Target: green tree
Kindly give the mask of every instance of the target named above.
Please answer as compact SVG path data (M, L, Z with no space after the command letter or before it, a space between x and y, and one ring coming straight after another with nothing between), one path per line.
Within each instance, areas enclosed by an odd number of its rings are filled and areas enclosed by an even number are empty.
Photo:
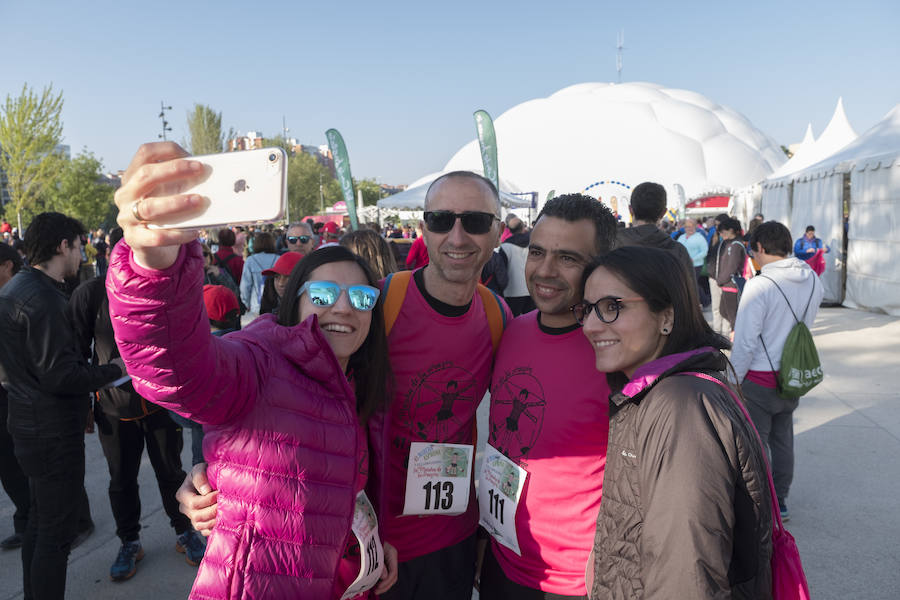
M187 121L190 138L186 144L193 155L216 154L224 151L226 137L222 130L222 112L217 113L207 105L195 104L193 110L188 114ZM231 138L233 130L228 133Z
M0 115L0 167L5 171L8 181L7 187L12 207L16 214L19 228L22 232L23 217L38 213L45 192L56 183L61 158L55 150L61 141L62 129L61 111L63 104L62 93L54 95L52 85L45 87L39 96L26 83L17 97L7 96Z
M359 190L362 190L363 202L365 206L373 206L383 197L383 193L379 184L373 179L354 180L354 191L358 198Z
M65 162L61 172L58 184L49 196L47 208L58 211L78 219L90 230L103 225L108 225L107 220L113 205L114 188L102 180L102 162L85 148L76 158Z
M330 206L342 198L339 184L327 168L322 165L311 155L304 152L300 152L290 156L288 166L288 191L289 213L291 220L296 220L304 216L322 212L323 208Z

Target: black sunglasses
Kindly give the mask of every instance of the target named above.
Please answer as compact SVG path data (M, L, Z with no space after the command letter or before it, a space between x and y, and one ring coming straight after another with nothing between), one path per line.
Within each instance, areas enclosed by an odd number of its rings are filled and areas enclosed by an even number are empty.
M310 236L304 235L299 236L287 236L287 241L292 244L300 243L305 244L311 240Z
M424 211L424 221L429 231L436 233L447 233L453 228L457 219L461 221L463 229L470 234L484 234L489 232L494 221L500 218L491 213L472 211L457 213L446 210Z

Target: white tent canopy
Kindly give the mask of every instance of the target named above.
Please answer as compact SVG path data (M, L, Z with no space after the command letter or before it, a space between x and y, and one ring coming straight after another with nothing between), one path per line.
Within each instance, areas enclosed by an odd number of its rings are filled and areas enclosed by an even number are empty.
M448 170L429 174L413 182L406 190L379 200L377 204L379 208L389 208L403 210L424 210L425 195L431 183ZM512 183L501 177L500 182L500 196L501 206L508 209L515 208L531 208L531 195L514 195L521 190ZM482 169L466 169L477 173L482 175Z
M780 220L781 213L787 212L786 224L797 239L802 235L806 225L813 225L821 239L832 248L826 256L826 270L822 278L826 292L825 301L842 302L847 306L880 311L900 317L900 221L897 217L900 212L900 103L878 123L841 150L802 170L778 181L765 183L763 210L767 219ZM849 210L849 220L846 230L843 220L845 204ZM841 256L845 237L847 248L846 258Z
M839 98L831 120L819 138L811 141L811 126L808 126L807 134L794 156L768 177L769 180L777 179L800 171L830 156L852 142L858 137L855 131L847 119L841 98Z
M508 176L526 189L537 191L542 201L552 189L559 194L584 191L605 201L616 195L620 207L626 206L631 188L644 181L655 181L665 185L672 207L678 195L676 186L681 185L688 200L697 198L712 190L733 190L762 180L787 160L777 143L757 129L742 115L695 92L648 83L584 83L567 87L547 97L524 102L503 113L494 121L498 147L499 172ZM446 170L477 168L482 164L477 140L473 140L457 152L445 165Z

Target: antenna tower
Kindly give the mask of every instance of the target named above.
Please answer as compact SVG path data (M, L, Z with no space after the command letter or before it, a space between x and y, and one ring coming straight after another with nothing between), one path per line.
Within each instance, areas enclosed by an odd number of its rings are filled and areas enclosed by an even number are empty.
M623 51L625 48L625 41L624 30L620 30L617 36L617 49L616 62L618 78L618 83L622 83L623 57Z

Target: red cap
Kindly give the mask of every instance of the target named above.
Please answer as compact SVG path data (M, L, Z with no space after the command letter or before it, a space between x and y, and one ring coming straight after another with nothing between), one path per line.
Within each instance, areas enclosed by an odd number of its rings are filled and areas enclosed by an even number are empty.
M278 274L288 276L290 275L294 267L304 256L303 254L297 252L289 251L280 256L274 264L272 268L261 271L263 276L270 276Z
M339 234L339 229L338 225L334 222L329 221L325 223L321 229L322 232L332 234Z
M203 288L203 296L208 316L210 320L222 322L227 320L228 314L233 311L240 311L239 305L237 299L232 291L226 286L206 284Z

